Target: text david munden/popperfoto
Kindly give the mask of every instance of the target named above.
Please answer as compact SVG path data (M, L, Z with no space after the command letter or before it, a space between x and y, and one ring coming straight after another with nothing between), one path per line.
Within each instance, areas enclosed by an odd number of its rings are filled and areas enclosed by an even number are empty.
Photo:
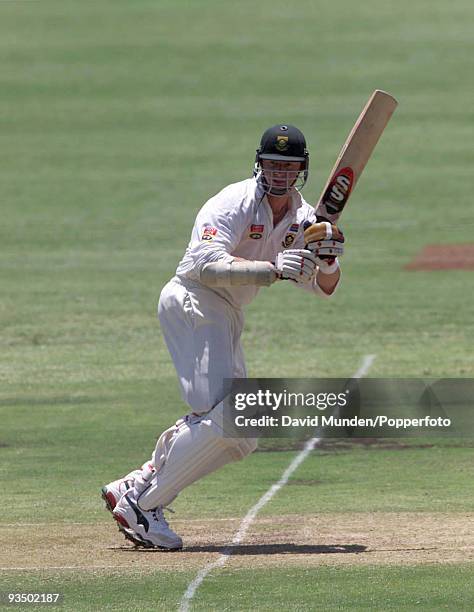
M253 392L236 393L233 397L233 420L236 428L257 428L261 431L270 429L309 428L343 428L396 430L446 428L451 427L451 420L445 417L426 415L404 415L377 413L369 415L361 415L359 411L355 412L350 408L351 392L347 389L340 393L330 392L313 393L291 392L286 390L274 392L267 389ZM338 413L341 408L343 414ZM311 414L305 413L307 409Z
M420 418L391 418L384 415L379 415L370 418L368 417L363 418L355 416L348 418L320 415L311 415L296 418L289 415L274 416L264 415L257 417L246 417L242 414L235 417L235 426L240 427L335 427L387 428L398 429L442 427L451 427L451 421L449 418L425 416Z
M224 436L242 438L287 438L304 440L311 436L321 438L405 437L428 436L474 436L474 429L471 406L474 389L474 379L381 379L369 378L355 379L317 378L311 379L273 378L237 379L225 382L229 391L223 402L222 425Z

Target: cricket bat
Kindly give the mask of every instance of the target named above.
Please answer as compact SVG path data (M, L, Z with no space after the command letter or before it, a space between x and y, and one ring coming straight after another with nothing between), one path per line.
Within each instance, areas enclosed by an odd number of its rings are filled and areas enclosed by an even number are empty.
M315 208L318 221L328 221L335 224L339 218L380 137L398 104L394 97L381 90L375 90L357 120L342 148Z

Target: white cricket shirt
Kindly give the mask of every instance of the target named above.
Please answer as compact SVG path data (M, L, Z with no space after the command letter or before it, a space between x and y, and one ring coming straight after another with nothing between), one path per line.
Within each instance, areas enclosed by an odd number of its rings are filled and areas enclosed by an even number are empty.
M237 256L245 259L275 262L278 253L287 249L304 249L303 224L306 219L312 223L316 221L314 210L302 197L298 191L293 193L288 211L283 219L274 228L272 210L260 183L255 177L228 186L206 202L197 215L189 244L176 272L176 276L181 279L199 283L199 274L205 264L219 260L230 261ZM230 302L234 307L239 308L251 302L258 292L259 287L251 286L239 286L222 288L207 288ZM318 292L319 287L313 288L309 282L307 289Z

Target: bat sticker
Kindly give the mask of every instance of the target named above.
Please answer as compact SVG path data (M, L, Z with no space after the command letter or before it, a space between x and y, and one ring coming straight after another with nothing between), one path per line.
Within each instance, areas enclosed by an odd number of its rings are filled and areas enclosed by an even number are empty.
M324 204L330 214L339 214L343 209L350 195L354 182L354 172L350 167L346 167L339 170L330 183L322 199L322 204Z

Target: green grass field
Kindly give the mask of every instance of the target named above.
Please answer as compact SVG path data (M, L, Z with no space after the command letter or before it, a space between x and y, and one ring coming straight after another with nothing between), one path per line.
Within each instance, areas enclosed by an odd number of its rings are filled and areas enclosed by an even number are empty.
M353 123L373 88L392 92L401 103L350 201L342 223L347 239L342 285L334 300L317 300L285 283L263 290L248 310L243 342L251 377L346 377L355 372L366 354L376 354L371 377L474 377L473 271L408 272L403 268L425 245L471 243L474 225L471 189L474 130L472 92L474 7L468 0L318 3L185 1L97 0L0 1L0 183L2 187L0 237L0 475L6 498L1 518L0 591L61 591L67 610L176 610L189 582L229 542L246 512L280 477L296 452L276 443L188 488L175 502L173 519L191 550L176 554L131 552L104 511L98 492L103 484L143 462L151 453L157 435L185 412L155 314L160 288L171 277L188 241L195 214L205 200L227 184L249 176L261 131L279 121L294 123L306 133L311 155L310 179L303 195L314 202ZM391 447L352 445L316 450L263 510L226 567L211 573L193 598L192 610L471 610L474 605L472 574L473 465L470 441L427 444L422 440ZM360 554L333 552L335 546L364 546Z

